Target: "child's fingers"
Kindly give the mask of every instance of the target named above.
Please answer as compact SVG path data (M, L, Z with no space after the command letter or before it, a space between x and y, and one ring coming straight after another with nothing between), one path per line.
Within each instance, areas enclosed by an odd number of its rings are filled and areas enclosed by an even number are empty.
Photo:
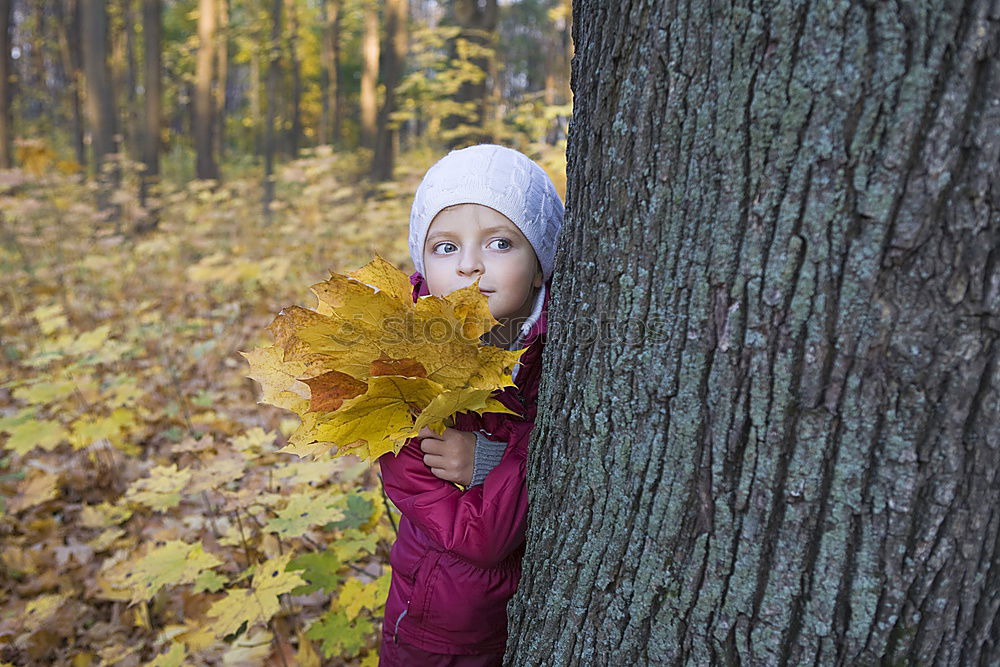
M447 445L443 440L436 440L428 438L421 441L420 446L422 451L426 454L441 454L445 453Z
M423 458L424 463L433 470L434 468L441 469L446 465L446 460L443 456L432 454L425 454Z
M418 436L422 438L428 438L436 440L441 440L443 436L438 434L428 427L424 425L419 432Z

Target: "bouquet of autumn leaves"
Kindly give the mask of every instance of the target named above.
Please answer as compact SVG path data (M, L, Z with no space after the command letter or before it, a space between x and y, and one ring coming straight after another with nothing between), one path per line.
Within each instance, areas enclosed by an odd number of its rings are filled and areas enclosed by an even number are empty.
M319 302L314 310L293 306L283 309L268 327L275 344L241 353L250 364L249 376L262 386L261 402L294 411L302 421L283 450L303 456L318 456L332 450L335 455L355 454L371 462L387 452L397 453L409 438L417 436L424 425L439 433L452 424L453 415L462 411L514 413L490 395L512 384L512 370L525 350L511 351L480 344L480 337L498 323L489 312L487 297L478 291L478 282L444 297L426 296L414 302L408 276L378 255L368 265L346 275L333 273L329 279L310 287Z

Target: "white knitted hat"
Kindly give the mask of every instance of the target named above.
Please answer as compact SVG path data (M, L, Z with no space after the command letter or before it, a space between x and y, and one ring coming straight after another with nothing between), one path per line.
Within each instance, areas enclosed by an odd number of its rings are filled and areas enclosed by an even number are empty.
M411 258L417 271L424 275L423 248L431 222L443 208L461 203L473 203L487 206L501 213L518 227L531 244L542 268L544 280L548 280L553 270L557 238L563 221L564 207L550 178L539 165L518 151L494 144L481 144L450 152L429 169L417 189L411 210L408 242Z

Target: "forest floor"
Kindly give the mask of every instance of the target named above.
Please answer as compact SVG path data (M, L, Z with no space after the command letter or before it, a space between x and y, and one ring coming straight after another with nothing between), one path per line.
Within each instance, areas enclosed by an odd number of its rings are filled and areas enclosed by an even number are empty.
M413 271L406 242L411 195L436 154L408 153L399 162L396 181L374 189L360 175L360 157L320 151L285 165L278 175L271 217L262 215L260 178L167 187L158 195L159 225L153 232L135 232L142 213L128 179L111 198L121 213L115 224L97 210L95 190L76 175L35 163L32 171L0 171L0 360L3 382L0 389L0 664L142 665L217 664L254 665L375 664L388 578L387 555L395 532L373 468L353 457L308 460L278 451L299 422L293 413L255 403L259 391L240 352L272 342L264 328L284 305L315 306L309 285L358 268L378 253L407 272Z

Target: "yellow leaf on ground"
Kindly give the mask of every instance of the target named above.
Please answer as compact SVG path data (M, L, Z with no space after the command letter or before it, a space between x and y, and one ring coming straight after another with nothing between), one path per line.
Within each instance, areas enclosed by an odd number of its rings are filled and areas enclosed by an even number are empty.
M249 628L257 623L267 623L280 607L278 596L306 584L296 571L286 572L285 569L294 552L288 550L285 555L269 560L258 566L250 588L230 590L226 597L214 603L207 614L213 620L209 628L219 637L232 634L246 621Z
M346 581L341 589L338 597L337 606L345 611L348 617L355 618L359 615L362 609L366 609L377 615L385 603L388 593L391 577L391 573L387 571L376 580L365 583L356 578L351 578Z
M45 405L72 395L76 387L76 383L71 380L40 381L34 384L15 389L12 393L15 398L28 404Z
M124 522L132 515L132 510L123 505L113 505L107 502L103 502L97 505L85 505L81 510L79 520L84 527L93 529L106 527Z
M38 470L32 470L24 480L18 486L19 494L7 502L7 511L11 513L17 513L34 506L58 497L59 474L51 474Z
M36 447L46 450L51 450L64 441L69 439L70 435L69 431L58 422L45 420L31 419L9 429L10 436L3 447L11 449L22 456Z
M66 600L68 596L60 594L51 594L47 595L43 595L29 602L23 613L23 626L24 630L31 632L37 629L59 609Z
M106 324L98 327L88 332L80 334L66 350L67 353L79 355L88 353L96 350L102 346L108 338L111 329L110 325Z
M125 495L126 499L133 502L146 505L155 510L163 511L179 504L181 497L181 492L192 475L192 470L186 468L178 470L175 463L168 466L159 466L151 469L148 477L137 480L130 486Z
M263 666L271 653L273 636L268 630L260 629L252 633L241 635L223 655L223 666L246 667Z
M202 571L216 567L223 563L216 556L204 552L201 543L189 544L179 540L171 540L160 546L154 548L132 563L129 569L110 581L115 588L129 588L132 602L150 600L162 586L193 583Z
M264 530L268 532L274 532L284 539L298 537L304 534L314 526L321 525L344 518L344 513L341 507L335 505L338 499L328 494L320 494L305 492L290 496L287 505L277 512L277 516L273 518L265 525Z
M187 655L184 645L179 643L173 642L167 652L159 654L151 661L146 663L144 667L182 667L184 659Z
M307 638L304 631L301 628L298 632L298 650L296 654L296 664L300 667L320 667L322 661L314 648L311 641Z

